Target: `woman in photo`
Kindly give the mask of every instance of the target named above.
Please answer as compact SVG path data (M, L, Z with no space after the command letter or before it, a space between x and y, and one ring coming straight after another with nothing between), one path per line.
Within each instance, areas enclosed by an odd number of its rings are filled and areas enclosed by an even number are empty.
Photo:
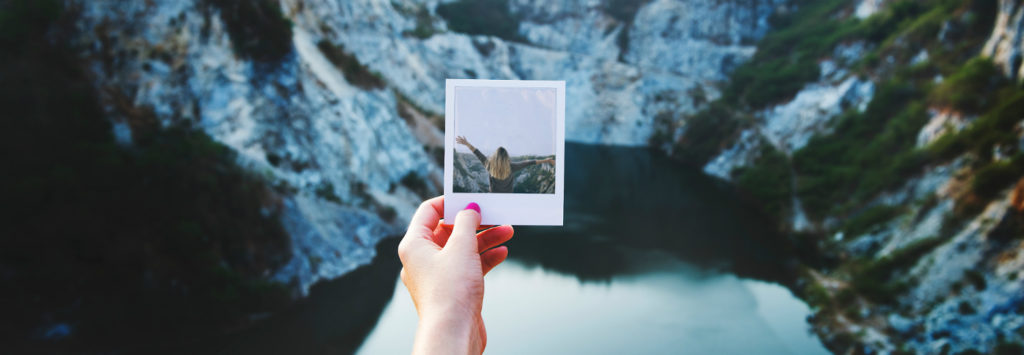
M503 147L499 147L489 158L484 155L477 149L463 136L457 136L456 143L464 145L479 159L489 173L489 192L496 193L512 193L514 188L513 174L528 166L545 163L550 164L554 164L554 159L534 160L528 160L516 162L510 162L510 158L507 150Z

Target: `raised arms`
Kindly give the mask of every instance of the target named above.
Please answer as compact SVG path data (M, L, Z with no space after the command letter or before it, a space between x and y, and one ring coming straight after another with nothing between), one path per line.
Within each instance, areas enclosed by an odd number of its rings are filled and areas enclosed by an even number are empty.
M486 166L487 162L487 158L472 145L468 141L464 136L456 136L456 143L464 145L480 160L482 164Z

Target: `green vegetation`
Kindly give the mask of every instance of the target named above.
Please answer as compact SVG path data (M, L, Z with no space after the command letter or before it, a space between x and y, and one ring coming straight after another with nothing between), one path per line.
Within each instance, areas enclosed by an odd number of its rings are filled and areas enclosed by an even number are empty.
M457 1L438 5L436 9L437 14L446 20L450 30L467 34L495 36L509 41L520 42L526 41L518 32L520 19L510 11L508 0L459 0Z
M732 74L728 85L723 94L725 101L754 109L758 109L794 96L806 83L819 79L818 59L830 52L836 44L857 34L860 23L854 19L842 21L823 21L822 19L831 17L848 3L839 0L819 1L804 0L794 5L799 9L791 13L773 18L772 23L775 30L766 35L758 44L758 50L754 57L736 69Z
M850 237L856 237L868 232L872 232L872 229L879 227L885 222L904 213L904 208L898 206L878 205L867 209L859 214L854 216L846 221L841 229Z
M810 217L820 219L831 213L843 213L855 207L885 189L895 187L920 170L925 160L913 149L918 131L927 121L928 117L924 106L918 101L923 96L918 87L894 78L890 82L881 84L875 97L863 113L850 111L837 119L833 135L813 137L804 148L794 153L793 160L798 179L797 195L803 202Z
M852 263L851 286L860 294L872 301L879 303L890 304L909 287L912 281L904 278L895 277L901 271L913 266L921 257L945 241L941 238L933 237L918 240L904 247L878 259L870 260L859 260Z
M353 85L367 90L380 89L384 88L386 84L379 74L372 72L354 56L348 53L339 45L335 45L326 40L322 40L317 43L317 46L327 59L333 63L342 73L348 82Z
M5 240L0 259L8 273L5 282L11 291L3 305L4 325L33 326L57 309L81 331L80 336L143 342L157 333L179 336L215 331L228 324L238 324L247 314L278 309L290 298L284 286L263 281L263 273L282 265L289 257L285 232L279 222L275 194L259 176L238 168L234 152L201 132L178 124L163 129L149 108L121 105L127 100L110 90L118 120L131 127L132 147L116 144L109 119L77 53L70 52L65 42L74 21L55 21L62 16L58 2L14 2L0 17L5 51L0 57L0 75L6 84L0 87L0 107L6 113L0 131L5 171L0 180L6 222L0 228ZM134 325L126 335L124 324Z
M752 166L737 169L732 172L736 182L741 188L758 199L763 209L777 220L789 214L792 197L791 183L792 179L789 161L787 157L769 144L764 144L759 156Z
M620 49L619 60L623 62L623 58L629 47L629 31L634 21L636 14L642 6L651 0L603 0L602 4L604 12L616 20L621 24L622 28L616 39L617 44Z
M415 29L403 31L403 35L410 36L421 39L427 39L434 35L437 31L433 26L433 19L428 10L425 6L418 6L415 11L411 13L414 17L416 21Z
M259 62L276 62L292 51L292 23L282 13L277 1L269 0L205 0L207 5L217 8L233 44L236 54Z
M998 99L989 93L997 92L1008 86L1008 81L990 59L980 57L972 59L942 82L930 95L932 105L943 107L948 107L967 114L977 114L986 111Z
M719 100L713 102L705 109L686 119L685 131L681 139L675 143L675 157L685 162L701 166L705 165L708 161L724 147L732 143L738 135L740 128L746 125L751 119L748 115L736 110L723 101Z

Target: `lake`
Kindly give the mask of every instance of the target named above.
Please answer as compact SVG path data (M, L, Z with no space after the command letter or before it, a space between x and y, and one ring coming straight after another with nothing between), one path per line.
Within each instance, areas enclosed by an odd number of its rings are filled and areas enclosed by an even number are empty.
M483 315L488 332L487 354L565 353L794 354L828 354L810 330L806 318L812 311L781 284L791 283L794 259L766 217L728 184L702 174L697 168L684 167L648 149L566 144L565 227L517 227L515 237L509 244L510 258L487 276ZM393 354L410 352L417 317L407 291L397 277L400 266L393 252L398 242L390 239L378 247L379 256L373 263L339 279L315 286L309 298L284 314L275 315L261 325L219 342L209 350L256 352Z

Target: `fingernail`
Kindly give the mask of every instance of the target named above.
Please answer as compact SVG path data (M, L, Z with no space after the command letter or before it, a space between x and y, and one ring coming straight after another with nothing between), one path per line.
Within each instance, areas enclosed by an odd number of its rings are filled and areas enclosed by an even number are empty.
M470 202L465 208L466 209L471 209L476 211L478 213L482 213L478 204L474 202Z

